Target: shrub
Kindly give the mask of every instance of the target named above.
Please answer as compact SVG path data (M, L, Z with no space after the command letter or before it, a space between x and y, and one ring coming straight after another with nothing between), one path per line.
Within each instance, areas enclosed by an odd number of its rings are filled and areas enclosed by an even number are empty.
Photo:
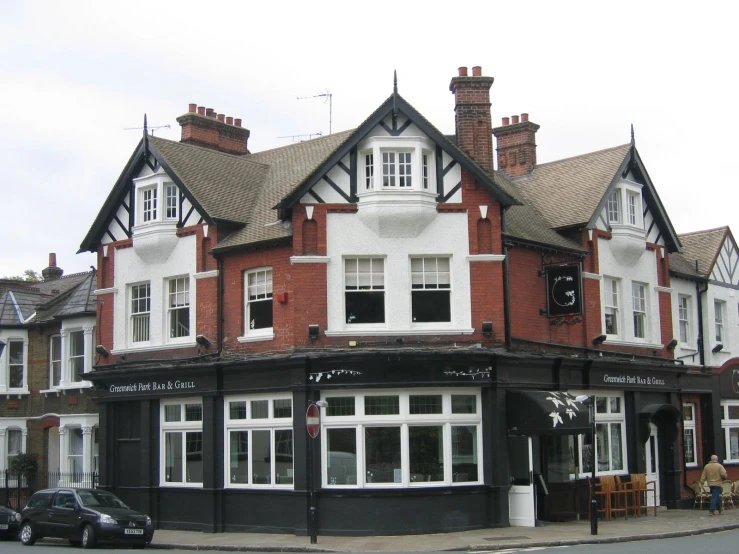
M11 473L20 474L21 476L28 477L36 473L38 469L38 464L35 456L28 453L20 453L11 457L9 463L8 468Z

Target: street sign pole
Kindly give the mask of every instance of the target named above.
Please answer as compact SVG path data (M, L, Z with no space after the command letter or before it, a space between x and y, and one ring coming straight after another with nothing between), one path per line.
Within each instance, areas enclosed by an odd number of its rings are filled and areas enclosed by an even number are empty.
M309 514L310 540L311 544L317 544L317 510L315 500L314 461L314 440L318 435L320 431L320 411L317 405L313 401L309 401L309 405L306 414L306 428L309 436L308 441L308 469L309 499Z

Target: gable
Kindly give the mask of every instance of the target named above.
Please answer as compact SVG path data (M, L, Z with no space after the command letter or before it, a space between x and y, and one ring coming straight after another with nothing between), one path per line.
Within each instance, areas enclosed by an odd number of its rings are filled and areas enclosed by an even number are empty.
M709 278L712 282L718 283L735 287L739 287L739 252L731 234L727 232L711 270Z

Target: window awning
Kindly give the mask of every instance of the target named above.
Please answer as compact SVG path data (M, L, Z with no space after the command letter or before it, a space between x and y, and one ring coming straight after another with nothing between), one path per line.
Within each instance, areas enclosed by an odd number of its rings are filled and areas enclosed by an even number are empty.
M508 390L506 394L507 416L507 425L508 433L522 435L583 434L590 432L589 409L587 405L577 401L573 395L565 392L560 392L529 390Z

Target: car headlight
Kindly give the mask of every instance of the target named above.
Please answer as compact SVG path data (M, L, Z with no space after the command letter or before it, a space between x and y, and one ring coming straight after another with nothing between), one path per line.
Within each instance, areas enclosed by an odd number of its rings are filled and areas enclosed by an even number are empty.
M150 517L148 516L146 516L146 524L147 526L151 526L152 525L152 521Z
M117 520L110 516L106 514L101 514L100 517L100 521L101 523L117 525Z
M21 520L21 514L16 512L11 515L11 520L16 520L14 521L20 522Z

